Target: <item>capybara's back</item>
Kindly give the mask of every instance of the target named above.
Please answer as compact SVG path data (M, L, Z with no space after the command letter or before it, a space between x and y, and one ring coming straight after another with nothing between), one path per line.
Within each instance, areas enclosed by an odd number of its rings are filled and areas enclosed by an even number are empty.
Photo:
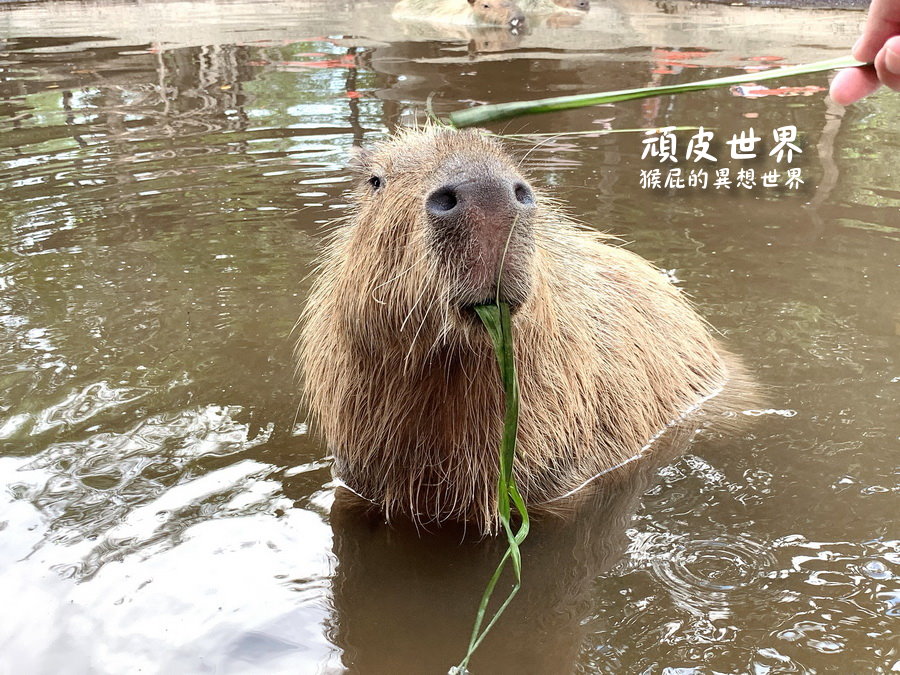
M524 26L525 18L523 12L514 0L401 0L394 7L392 14L396 19L442 23L470 26L507 26L511 28L519 28Z
M518 0L518 4L523 12L528 15L535 14L547 14L561 11L586 12L590 10L590 0Z
M472 307L498 298L511 306L521 399L516 478L529 505L566 495L592 477L637 456L660 431L718 393L729 378L728 367L703 320L662 273L637 255L611 244L608 237L570 222L555 203L532 186L499 142L486 133L429 127L421 131L403 131L362 158L353 214L337 228L322 257L317 279L305 312L299 354L310 410L335 459L335 472L352 490L382 506L388 516L405 515L423 523L463 519L488 532L496 527L497 452L502 429L503 393L490 341Z

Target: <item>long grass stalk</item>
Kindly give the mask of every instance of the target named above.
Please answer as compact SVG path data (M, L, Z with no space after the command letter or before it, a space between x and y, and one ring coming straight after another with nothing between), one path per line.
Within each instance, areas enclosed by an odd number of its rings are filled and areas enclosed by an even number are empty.
M518 101L500 104L484 105L452 112L449 117L450 123L457 128L461 128L524 115L550 112L663 95L700 91L719 87L807 74L864 65L852 57L847 56L832 59L756 72L672 85L621 90L601 93L556 97L530 101Z
M639 128L602 129L539 133L524 133L498 134L499 137L506 139L523 139L528 140L537 138L562 139L569 137L586 136L590 137L610 134L633 133L639 133L646 134L650 129L646 127ZM666 128L672 131L677 131L696 130L700 128L696 126L667 126Z
M451 675L462 675L466 673L470 658L521 588L521 555L519 547L527 535L530 527L528 513L523 499L518 490L513 473L518 422L519 402L518 380L515 365L510 310L508 304L499 301L492 305L480 305L475 308L492 341L500 370L505 398L505 410L503 432L500 445L498 487L498 507L499 517L508 542L508 547L488 583L480 601L466 655L460 663L449 671ZM514 582L507 597L494 613L486 625L484 624L490 599L505 568L511 560ZM513 506L521 519L515 531L511 519Z

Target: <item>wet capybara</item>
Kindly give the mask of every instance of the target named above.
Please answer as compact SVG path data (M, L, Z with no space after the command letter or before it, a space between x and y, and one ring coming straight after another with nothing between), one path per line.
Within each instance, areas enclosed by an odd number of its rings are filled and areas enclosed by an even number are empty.
M722 390L731 370L703 320L660 271L632 252L611 244L612 238L573 223L554 200L535 188L496 138L477 130L455 131L431 125L423 130L402 131L359 159L360 178L351 215L337 227L324 252L304 315L298 355L310 411L335 458L334 471L350 489L381 506L387 517L403 515L425 525L448 520L467 522L485 533L496 530L496 490L504 397L490 339L472 307L498 298L511 306L521 399L515 476L528 505L559 498L602 472L633 458L664 428Z
M395 5L392 14L393 18L472 26L508 26L514 29L524 27L525 17L519 6L512 0L402 0Z

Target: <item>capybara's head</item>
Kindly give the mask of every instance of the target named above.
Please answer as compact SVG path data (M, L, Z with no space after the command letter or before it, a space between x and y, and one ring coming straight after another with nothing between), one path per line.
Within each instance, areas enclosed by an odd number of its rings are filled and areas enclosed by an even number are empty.
M517 164L492 136L473 130L458 132L432 127L426 132L405 132L357 157L358 178L354 241L346 275L354 281L348 292L362 294L361 304L374 297L383 315L392 315L391 329L400 331L404 322L418 326L426 317L440 321L442 334L475 321L473 306L499 298L517 310L530 299L535 282L533 264L536 194Z
M566 10L574 10L587 12L590 8L590 0L553 0L553 3Z
M520 7L511 0L468 0L478 24L487 25L507 25L515 29L523 27L525 23L525 17Z

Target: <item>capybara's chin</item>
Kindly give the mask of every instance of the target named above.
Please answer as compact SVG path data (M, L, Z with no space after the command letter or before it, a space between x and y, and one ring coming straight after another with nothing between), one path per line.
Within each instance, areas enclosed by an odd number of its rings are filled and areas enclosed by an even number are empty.
M498 296L512 305L516 356L521 392L516 479L529 505L552 500L647 449L659 432L717 395L738 367L723 354L705 323L678 290L650 263L611 242L609 237L575 224L532 184L496 138L478 130L455 131L434 126L399 133L358 158L359 177L352 215L338 225L319 262L318 274L305 310L298 356L311 416L335 458L334 471L352 490L380 505L388 517L405 516L424 524L451 520L468 522L484 533L496 530L497 451L502 431L503 393L487 331L474 319L473 306Z
M448 300L451 305L467 315L474 315L474 310L477 305L494 304L498 300L507 304L514 315L528 302L531 295L531 282L528 260L523 261L507 261L505 267L501 264L499 272L494 278L472 278L468 270L460 270L461 281L450 294Z

